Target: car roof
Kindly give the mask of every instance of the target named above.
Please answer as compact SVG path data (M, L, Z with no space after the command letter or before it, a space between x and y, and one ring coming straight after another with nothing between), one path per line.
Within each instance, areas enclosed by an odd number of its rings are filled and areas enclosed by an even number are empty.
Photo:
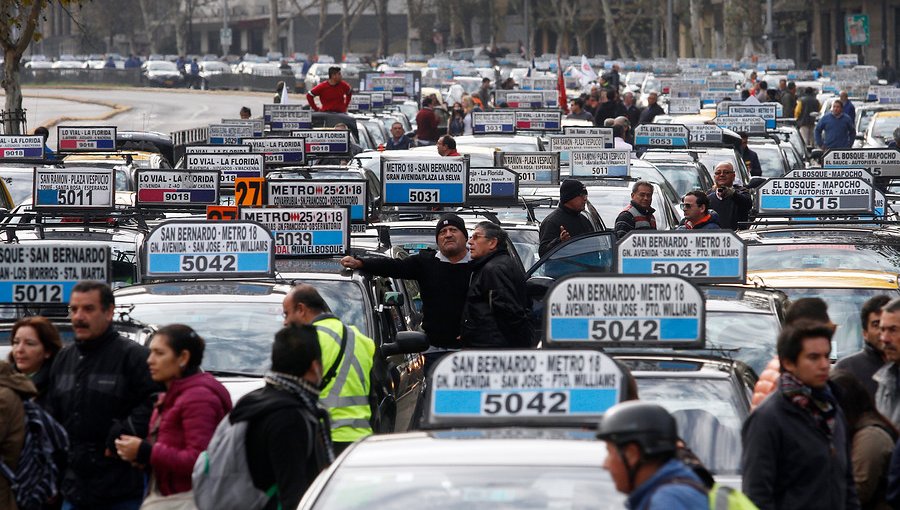
M251 296L263 298L267 301L280 303L285 295L291 290L289 285L263 281L241 280L176 280L132 285L118 289L115 293L117 298L121 298L132 303L184 303L188 301L207 302L233 302L242 301Z
M862 270L805 269L801 270L784 270L748 271L747 279L749 283L757 280L768 286L778 288L864 288L894 290L898 290L898 277L896 273Z

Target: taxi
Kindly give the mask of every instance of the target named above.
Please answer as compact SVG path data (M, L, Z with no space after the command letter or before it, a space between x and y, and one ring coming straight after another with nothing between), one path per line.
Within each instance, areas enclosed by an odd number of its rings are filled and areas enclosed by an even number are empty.
M879 148L886 147L887 143L894 139L893 134L894 130L900 126L900 111L894 110L892 111L880 111L875 113L871 118L863 136L862 145L865 148Z

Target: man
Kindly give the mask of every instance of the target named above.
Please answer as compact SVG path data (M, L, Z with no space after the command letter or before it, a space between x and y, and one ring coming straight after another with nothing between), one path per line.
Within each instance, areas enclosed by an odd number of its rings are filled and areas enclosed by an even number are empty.
M346 113L351 100L352 90L349 84L342 80L342 73L341 68L337 66L333 66L328 68L328 79L317 85L311 90L306 95L308 103L313 110L327 112ZM315 99L317 96L321 103L321 107L316 104Z
M64 500L63 509L81 510L94 509L139 509L144 492L144 472L118 457L114 441L124 434L146 438L152 407L151 395L162 389L152 381L146 361L150 350L135 342L121 337L112 326L115 305L112 291L106 283L83 281L73 286L68 309L76 341L59 352L51 368L45 405L46 409L67 431L70 444L66 469L62 475L61 492Z
M822 60L818 58L817 53L813 52L808 63L807 69L811 71L819 71L823 66Z
M491 80L488 78L483 78L481 86L475 95L482 103L482 108L486 111L490 111L492 110L489 106L491 99Z
M622 119L626 121L625 117L618 117L615 119L611 119L612 123L614 142L614 149L619 149L631 151L633 150L633 146L625 140L626 133L625 130L625 126L621 123L616 122L617 119Z
M595 118L600 106L600 93L598 88L598 93L593 93L588 97L584 106L584 110L590 114L592 120Z
M197 58L193 58L190 64L190 81L189 88L200 88L200 71L199 64Z
M626 148L629 150L633 150L633 146L634 140L633 131L631 128L631 124L627 117L623 115L615 118L613 122L613 126L620 126L622 130L621 140L626 143L619 147L617 144L616 148Z
M252 114L250 108L245 106L244 106L240 108L239 116L240 114L240 119L245 120L250 119Z
M855 127L853 122L843 111L843 105L840 100L835 100L832 104L831 111L823 116L816 125L814 133L816 145L824 150L844 148L850 148L855 138Z
M339 454L352 443L373 433L371 425L372 412L369 400L371 389L371 375L376 348L374 341L363 334L354 326L345 326L339 318L331 314L328 305L315 288L308 284L299 284L283 300L284 325L311 325L316 327L321 351L322 377L320 400L329 412L331 420L331 437L335 453Z
M427 97L422 100L422 107L419 111L416 116L417 131L416 136L420 145L431 145L435 143L439 136L437 127L438 120L432 106L432 97Z
M800 133L808 148L813 147L814 137L813 129L816 123L812 115L820 110L820 104L815 94L815 90L811 87L807 87L799 101L795 107L794 113Z
M887 143L887 147L896 149L896 148L900 147L900 126L894 129L892 135L892 139Z
M835 368L847 371L855 376L863 385L874 399L879 384L873 379L873 375L885 364L884 353L880 338L881 334L880 321L882 313L882 307L887 304L890 299L887 295L879 295L871 298L863 304L860 314L864 344L862 350L837 361Z
M721 227L726 229L737 230L740 224L749 221L749 213L752 208L753 201L749 191L745 188L733 185L736 177L733 164L728 161L721 161L715 166L714 173L715 186L707 192L710 203L710 208L718 213L718 222Z
M796 86L795 82L792 81L787 84L787 88L782 93L780 100L782 107L782 116L786 118L793 118L797 103Z
M626 234L632 230L656 230L656 221L653 215L656 211L652 207L653 185L646 181L638 181L632 186L631 203L617 217L614 228L617 239L621 239Z
M333 456L329 434L328 413L318 404L320 383L323 375L322 354L316 329L310 326L291 325L275 334L271 355L272 367L265 377L265 386L250 393L239 400L228 418L232 424L247 421L246 437L247 464L255 487L266 493L274 485L277 490L264 508L270 510L278 508L296 508L301 498L318 474L332 462Z
M655 404L637 401L629 401L614 405L604 415L598 427L596 437L606 443L607 454L603 467L609 472L618 491L628 496L627 508L645 510L692 510L709 508L705 485L692 469L676 458L677 444L679 439L676 421L664 408Z
M394 122L392 125L390 130L391 136L385 145L385 150L405 150L410 148L413 144L412 140L406 136L403 126L400 122Z
M44 147L44 161L58 161L55 151L54 151L47 145L47 141L49 137L49 131L45 126L40 126L34 129L34 135L42 136Z
M783 329L778 338L777 347L781 370L776 391L763 401L747 418L742 429L743 450L742 457L743 491L761 510L790 508L843 510L860 508L854 483L847 423L828 382L833 329L821 322L799 321Z
M630 126L637 126L640 121L641 110L636 106L633 92L628 91L623 94L623 104L625 108L625 117L627 117Z
M473 263L473 271L463 311L461 339L464 348L533 348L533 332L528 316L530 305L525 285L525 275L520 263L511 258L507 250L508 235L499 225L484 220L477 225L468 243Z
M604 124L605 120L613 120L620 115L624 115L625 111L624 105L622 103L619 99L618 92L612 89L608 89L603 93L601 93L601 103L598 109L595 119L595 124L599 126ZM605 102L603 98L604 94L606 98Z
M702 191L694 190L685 195L680 206L684 213L684 222L678 228L679 230L694 229L722 229L717 222L717 213L709 209L710 202L706 194Z
M608 87L617 93L619 92L621 79L618 64L613 64L612 68L608 75Z
M593 115L584 109L584 100L580 98L576 98L572 100L570 109L571 113L570 113L565 117L568 119L587 120L593 122Z
M877 371L872 377L878 385L875 400L878 410L888 418L897 426L900 422L900 377L897 376L900 369L900 299L894 299L883 306L880 319L881 341L886 364Z
M542 256L559 244L568 241L570 238L595 231L590 221L581 214L585 209L588 199L588 193L583 183L574 179L565 179L560 186L560 195L559 206L541 222L539 233L539 255Z
M840 91L839 95L839 99L842 104L844 114L847 115L855 124L855 107L848 95L847 91Z
M755 94L756 99L761 103L766 102L768 98L768 85L766 80L760 80L757 87L758 89Z
M777 92L777 98L778 102L779 102L788 89L788 84L787 79L783 78L779 80Z
M359 258L348 255L340 260L344 267L365 271L374 275L416 280L420 288L423 318L422 326L432 348L425 354L426 364L430 365L449 351L462 347L459 340L461 320L472 270L471 258L466 243L468 236L464 221L457 214L447 213L440 217L435 228L435 236L438 250L424 250L404 259L393 259L386 257L371 257Z
M647 99L648 106L641 112L639 119L639 124L646 124L653 123L657 115L661 115L665 113L662 107L657 103L658 95L656 92L649 92Z
M751 150L749 147L749 135L745 132L740 133L741 139L741 153L742 159L745 163L745 165L749 171L751 176L761 176L762 174L761 165L758 156L755 151Z
M456 142L451 135L444 135L439 138L436 147L438 152L440 156L445 157L456 156L460 156L456 149Z

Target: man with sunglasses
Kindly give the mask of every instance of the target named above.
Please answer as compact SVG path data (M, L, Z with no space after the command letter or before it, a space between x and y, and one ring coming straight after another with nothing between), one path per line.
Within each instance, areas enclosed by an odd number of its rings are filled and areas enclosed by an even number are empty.
M701 191L694 190L688 193L683 198L680 206L684 213L684 220L678 228L679 230L694 229L721 229L717 221L719 215L714 211L709 210L710 201L706 194Z
M721 228L737 230L740 223L747 222L749 218L749 213L752 207L752 199L748 190L740 186L735 186L734 182L736 177L733 163L725 160L715 165L714 176L715 186L707 192L710 204L708 208L718 213L718 222Z

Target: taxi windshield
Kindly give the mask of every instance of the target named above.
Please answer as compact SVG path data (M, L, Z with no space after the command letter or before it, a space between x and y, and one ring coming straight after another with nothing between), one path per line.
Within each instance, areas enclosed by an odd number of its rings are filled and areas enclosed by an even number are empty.
M792 244L788 245L749 245L747 259L748 271L782 270L791 269L826 269L877 270L895 273L900 265L900 251L891 246L883 245L802 244Z
M777 318L774 314L752 313L742 313L731 311L707 311L705 325L706 337L705 348L712 350L736 350L732 357L747 364L759 375L766 365L776 353L776 340L781 328Z
M683 196L688 192L697 189L703 189L702 183L697 170L693 165L671 165L654 161L654 165L671 185L679 196Z
M844 356L854 353L860 350L862 346L862 335L859 317L859 311L867 300L878 295L887 295L892 299L900 296L900 292L896 289L855 288L786 288L778 287L793 301L802 298L817 297L823 299L828 305L828 315L832 322L838 325L832 340L831 359L839 359Z
M740 433L743 419L739 411L739 395L735 394L731 380L723 378L644 377L637 375L636 380L641 401L657 404L667 409L677 421L680 435L687 445L713 474L739 474L742 446Z
M773 145L752 146L751 148L758 156L762 172L762 176L767 178L774 177L780 177L784 175L786 169L780 147Z
M430 510L504 510L521 509L588 510L622 508L624 497L618 494L609 477L590 469L579 467L529 466L451 466L428 465L424 466L358 467L343 467L335 472L314 505L314 509L368 510L372 508L416 508L426 502Z
M878 138L891 139L893 138L893 131L898 127L900 127L900 116L887 116L877 115L872 121L871 132L871 136Z

